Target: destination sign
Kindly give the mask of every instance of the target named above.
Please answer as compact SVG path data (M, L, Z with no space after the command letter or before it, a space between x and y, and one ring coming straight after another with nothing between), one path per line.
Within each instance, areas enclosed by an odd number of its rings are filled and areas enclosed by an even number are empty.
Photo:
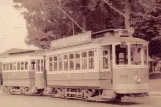
M73 36L67 37L60 39L52 41L51 42L51 47L54 49L67 47L77 45L86 43L91 42L91 32L89 32L91 31L79 34Z

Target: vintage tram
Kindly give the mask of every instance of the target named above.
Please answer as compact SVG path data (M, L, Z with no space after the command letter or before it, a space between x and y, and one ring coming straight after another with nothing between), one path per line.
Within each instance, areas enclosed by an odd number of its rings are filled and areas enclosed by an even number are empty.
M44 51L35 50L37 51L30 51L15 53L11 53L7 57L3 58L2 62L3 64L2 75L4 91L12 94L19 93L26 95L39 94L49 94L56 97L77 99L97 101L106 101L111 100L120 99L125 96L129 96L133 95L136 96L141 95L143 96L148 94L148 82L149 78L148 65L148 42L144 40L138 38L134 38L131 33L127 30L123 29L118 29L114 30L109 30L95 33L91 34L91 32L86 32L65 38L57 40L51 41L51 49Z

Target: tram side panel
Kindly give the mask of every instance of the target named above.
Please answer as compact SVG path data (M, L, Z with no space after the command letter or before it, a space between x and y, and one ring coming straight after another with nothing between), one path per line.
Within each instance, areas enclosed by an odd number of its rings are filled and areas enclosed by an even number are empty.
M94 69L89 69L81 70L83 69L77 70L72 70L68 69L68 71L49 71L49 69L50 63L48 63L50 59L48 57L48 60L46 64L47 68L47 75L46 73L47 79L46 77L47 81L47 86L58 87L74 87L85 88L86 87L91 88L89 87L95 88L99 88L100 82L99 64L99 63L98 59L99 61L98 55L99 49L97 49L96 51L95 49L94 55L95 53L94 60ZM87 67L89 67L89 64L87 64ZM70 65L69 63L68 65ZM75 63L76 65L76 62Z
M114 71L115 78L114 79L114 89L116 93L124 94L125 93L143 93L148 92L149 88L148 90L148 80L149 82L148 76L149 78L148 73L148 68L127 68L121 69L115 68Z
M50 57L48 58L46 66L47 68L47 86L56 87L70 87L85 88L89 88L103 89L107 89L111 91L112 87L111 80L111 71L106 71L108 70L103 71L101 68L102 62L103 61L102 58L103 58L102 55L103 54L102 52L103 50L99 44L99 47L95 50L94 57L94 69L79 70L67 71L49 71L50 63ZM88 68L90 65L88 62L87 66ZM106 49L109 51L111 50ZM88 50L87 53L89 52ZM89 63L89 60L87 60L88 61ZM109 63L111 62L106 62ZM69 63L68 65L70 65ZM82 64L81 65L82 67Z
M19 58L10 58L10 57L5 59L3 63L2 80L3 78L3 87L8 89L11 88L15 88L20 89L22 87L28 87L26 88L34 87L35 85L35 72L30 71L29 68L30 64L29 57L24 57L24 55L22 60Z
M35 84L34 80L35 82L35 76L34 78L35 73L34 72L24 71L13 71L9 72L4 72L2 73L3 77L2 76L3 82L3 86L20 86L33 87Z

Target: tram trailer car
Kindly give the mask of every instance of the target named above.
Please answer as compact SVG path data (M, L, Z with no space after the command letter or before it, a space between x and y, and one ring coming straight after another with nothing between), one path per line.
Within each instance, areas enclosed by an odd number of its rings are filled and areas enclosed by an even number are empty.
M84 33L54 41L51 44L51 49L43 52L30 52L24 55L20 54L16 56L10 55L10 57L5 58L3 62L3 67L2 75L4 90L8 90L12 94L19 92L23 94L48 94L52 95L56 97L77 99L97 101L107 101L111 100L120 99L125 96L135 95L134 96L140 95L144 95L148 94L148 83L149 79L148 64L148 42L139 38L135 38L126 30L123 29L113 30L113 33L108 33L110 32L103 33L104 36L97 38L91 38L91 33L89 32ZM8 69L15 62L16 62L14 70ZM18 71L19 66L19 62L24 62L24 64L20 63L21 68L25 69ZM95 33L95 35L101 34L101 32ZM25 61L29 63L25 66ZM16 60L11 60L12 58Z

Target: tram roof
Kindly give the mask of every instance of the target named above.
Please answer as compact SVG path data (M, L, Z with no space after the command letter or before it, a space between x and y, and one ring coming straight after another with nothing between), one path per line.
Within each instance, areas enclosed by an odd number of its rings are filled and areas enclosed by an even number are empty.
M86 32L72 36L56 40L51 41L50 47L51 45L51 50L56 50L61 48L65 48L80 45L78 46L85 44L103 44L107 43L108 44L112 44L118 42L125 42L142 43L148 43L148 42L142 39L138 38L136 38L132 36L129 34L117 34L116 32L106 31L99 32L95 33L91 33L90 31L88 32ZM95 39L94 37L95 35Z
M122 42L129 42L142 43L148 43L148 42L144 40L139 38L129 37L113 37L109 36L111 37L104 36L106 37L95 38L97 39L92 39L92 43L97 44L97 43L100 44L109 43Z

